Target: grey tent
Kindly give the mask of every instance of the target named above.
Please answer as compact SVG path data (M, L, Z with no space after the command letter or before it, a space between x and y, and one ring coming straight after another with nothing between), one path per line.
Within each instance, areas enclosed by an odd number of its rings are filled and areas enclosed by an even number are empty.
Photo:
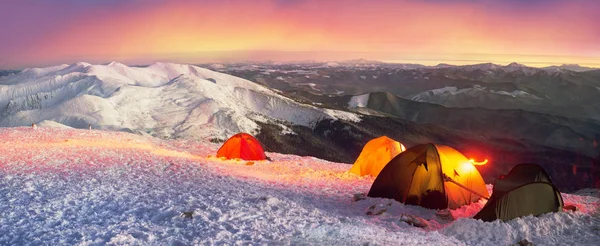
M474 216L475 219L480 219L484 221L493 221L497 219L507 221L519 217L530 215L536 216L544 213L561 211L564 204L561 194L552 183L550 178L541 166L534 164L518 164L506 175L498 178L493 188L493 192L491 198L479 213Z

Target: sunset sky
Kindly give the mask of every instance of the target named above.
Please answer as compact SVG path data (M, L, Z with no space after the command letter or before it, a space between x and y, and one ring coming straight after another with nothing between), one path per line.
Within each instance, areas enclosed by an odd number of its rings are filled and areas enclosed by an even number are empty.
M94 63L118 61L128 64L146 64L158 61L195 63L217 61L273 60L278 61L309 60L342 60L362 58L375 60L432 65L440 63L465 64L488 62L506 64L514 61L532 66L542 66L567 63L578 63L585 66L600 67L600 1L593 0L330 0L52 0L0 0L0 68L18 68L84 61Z

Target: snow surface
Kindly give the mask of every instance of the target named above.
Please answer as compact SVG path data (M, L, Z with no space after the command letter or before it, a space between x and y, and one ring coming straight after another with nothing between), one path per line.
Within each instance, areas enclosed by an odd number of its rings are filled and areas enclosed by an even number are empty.
M310 157L267 153L274 161L226 161L211 157L220 145L189 140L164 140L121 132L40 127L21 127L17 128L0 128L0 245L52 244L84 245L125 244L129 245L254 244L365 245L509 245L525 239L537 245L595 245L600 239L599 190L584 190L574 194L563 194L565 203L576 205L581 211L552 213L534 217L530 216L503 223L498 221L489 223L470 219L486 203L482 201L450 211L455 221L443 219L433 210L403 204L388 199L372 198L356 201L352 199L356 193L367 193L374 178L346 173L350 165L325 161ZM428 227L419 229L399 220L403 214L417 216L427 221ZM192 212L193 219L180 217L181 212ZM381 215L366 215L370 211L383 211Z
M370 93L365 93L367 94L358 95L351 97L350 101L348 102L348 106L349 108L366 107L368 106L369 96L370 98Z
M313 83L299 83L296 85L304 85L308 86L313 90L318 91L322 91L321 89L317 87L317 84Z
M96 65L80 62L75 64L41 68L27 69L20 73L0 78L0 127L26 126L46 120L77 128L88 128L89 123L100 129L122 130L130 132L146 132L158 137L226 138L237 132L255 133L259 130L258 121L276 124L280 121L311 127L322 119L343 119L353 121L360 121L359 115L346 112L319 108L311 105L298 103L256 83L229 75L190 65L166 63L156 63L147 67L131 67L115 62L105 65Z
M504 91L500 90L498 91L490 90L490 92L502 95L505 95L513 97L521 97L539 99L537 100L542 99L534 95L532 95L524 91L519 90L515 90L511 92Z
M39 127L52 127L69 128L73 128L53 121L45 120L35 124Z
M539 100L540 98L536 96L520 90L515 90L511 92L503 91L501 90L497 91L489 89L489 90L485 87L475 85L474 87L458 89L457 87L451 86L429 90L417 94L412 97L411 100L418 101L429 101L433 97L454 97L457 95L465 95L469 96L474 97L484 94L494 94L516 98L526 98L535 99Z

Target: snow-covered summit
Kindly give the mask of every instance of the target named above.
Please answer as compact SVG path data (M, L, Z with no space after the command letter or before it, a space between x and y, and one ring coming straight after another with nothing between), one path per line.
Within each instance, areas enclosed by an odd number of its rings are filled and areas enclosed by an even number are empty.
M74 64L32 69L27 69L17 74L0 78L0 126L23 126L47 120L78 128L87 128L89 124L99 128L144 132L164 137L216 137L223 138L239 131L256 132L259 128L257 122L270 122L281 121L299 125L310 126L323 119L336 119L359 120L357 115L345 112L318 108L311 105L302 104L280 95L269 89L250 81L233 76L190 65L169 63L156 63L146 67L132 67L116 62L100 65L79 62Z
M528 67L524 65L516 62L513 62L509 64L505 67L512 67L519 68Z

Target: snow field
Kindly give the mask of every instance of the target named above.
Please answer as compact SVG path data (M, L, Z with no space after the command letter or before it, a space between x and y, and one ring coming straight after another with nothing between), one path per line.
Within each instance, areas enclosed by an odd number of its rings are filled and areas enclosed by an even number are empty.
M58 244L81 245L199 245L216 244L237 245L241 244L312 245L362 245L366 243L380 245L507 245L526 239L540 245L594 245L600 238L600 224L597 213L600 202L594 189L580 194L564 194L565 203L575 204L581 211L556 213L516 219L507 223L496 222L488 223L470 219L484 205L484 201L450 211L456 221L442 219L432 210L402 204L389 199L369 198L357 201L352 199L355 194L368 192L373 179L345 173L351 165L325 161L314 158L272 153L266 153L273 161L225 161L212 157L220 145L184 140L165 140L119 132L39 127L35 129L23 127L19 128L0 128L0 245ZM427 220L428 227L421 229L398 220L402 214L417 216ZM180 213L192 211L193 219L179 217ZM378 215L366 215L369 211L382 213Z
M365 93L367 94L358 95L351 97L350 101L348 103L348 107L350 108L367 107L370 95L370 93Z

